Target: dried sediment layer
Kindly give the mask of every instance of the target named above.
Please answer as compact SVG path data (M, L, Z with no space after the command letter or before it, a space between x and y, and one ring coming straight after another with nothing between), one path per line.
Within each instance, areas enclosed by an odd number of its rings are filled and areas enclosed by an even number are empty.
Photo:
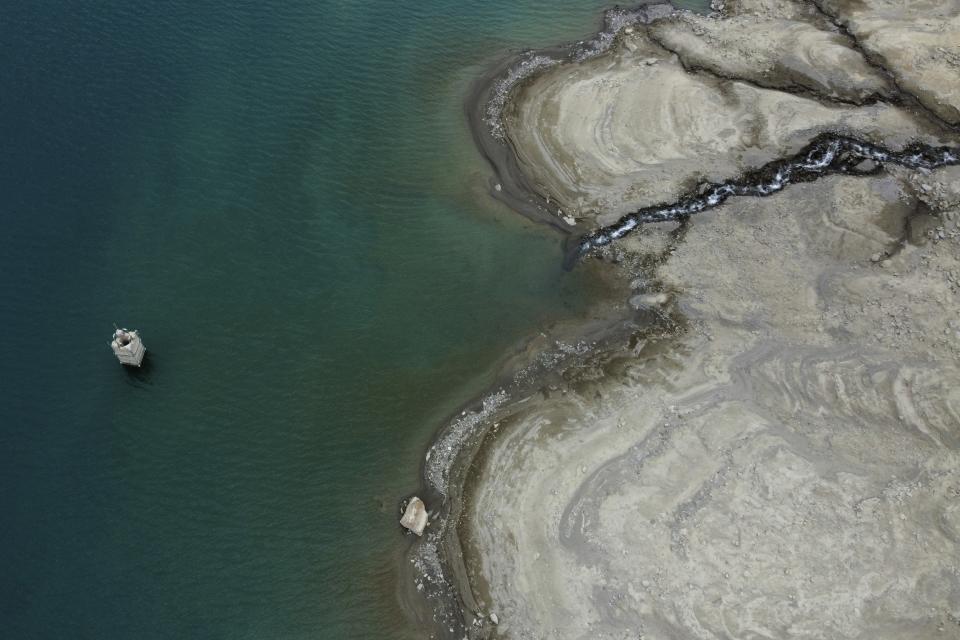
M960 69L960 3L955 0L911 0L907 2L895 0L816 0L815 4L856 38L858 45L879 64L888 69L900 88L914 95L927 108L951 124L960 124L960 84L957 80Z
M645 207L624 216L610 225L597 229L583 237L568 250L565 264L569 269L582 257L596 247L603 247L641 229L644 224L671 221L683 221L694 215L722 205L731 197L768 197L776 194L793 184L820 179L837 173L862 176L875 175L886 167L897 166L927 171L942 167L960 164L960 147L935 147L917 144L902 150L894 151L853 138L824 133L793 157L777 160L737 178L719 183L700 183L677 201Z
M880 96L902 97L886 73L862 56L853 39L842 34L809 3L799 12L784 12L780 2L775 9L762 8L721 20L679 15L626 29L608 53L586 61L552 66L516 90L503 123L523 171L537 190L552 199L554 213L583 220L587 227L605 224L631 209L674 199L694 180L722 180L797 151L819 132L836 131L897 147L914 140L941 144L945 132L924 113L916 113L876 99ZM865 105L844 103L870 98Z
M813 99L685 71L681 65L654 47L629 49L628 42L614 54L571 67L559 67L546 72L519 92L508 130L523 167L547 193L559 200L561 210L590 224L601 213L600 223L631 208L674 199L687 187L692 176L719 181L799 149L817 133L828 130L855 131L872 139L905 141L919 136L923 130L909 114L885 104L857 107L821 104Z
M694 219L678 236L656 225L620 242L621 269L643 264L634 303L648 317L668 318L687 328L670 337L641 332L629 343L566 372L566 383L497 407L494 430L473 470L460 532L478 613L495 613L497 626L479 622L470 633L508 638L897 638L960 637L960 217L960 171L955 166L932 171L894 167L874 177L832 176L766 199L736 198ZM718 77L736 71L729 56L710 54L682 40L698 35L693 28L668 44L680 57L667 53L638 26L606 54L578 64L555 65L523 86L508 109L507 133L530 179L590 229L632 209L673 199L694 183L723 180L799 149L822 130L839 131L899 149L912 140L957 144L950 131L902 94L903 79L867 62L895 84L899 104L837 104L862 89L838 76L804 86L802 97L777 89L763 68L777 68L789 54L763 42L746 52L741 81ZM787 0L744 0L728 3L735 15L796 22L831 33L830 42L857 53L861 36L844 40L821 14ZM813 53L806 56L805 78L821 71ZM743 46L743 40L728 34L719 46Z
M485 607L497 613L502 638L879 638L960 637L960 306L957 209L918 217L919 197L938 207L960 193L960 172L949 168L928 176L837 177L794 187L791 198L740 199L698 221L656 273L692 327L673 341L641 340L598 370L586 370L567 387L514 406L487 454L472 493L465 537L473 559L473 584ZM657 230L627 241L640 254L660 242ZM902 231L911 226L916 244L900 245Z
M814 9L808 8L806 19L771 17L756 14L738 15L725 20L718 20L691 13L680 13L669 19L656 22L648 30L649 36L668 50L681 53L681 61L687 68L707 70L716 75L738 78L765 87L797 91L805 90L825 99L858 102L889 95L891 87L885 75L866 61L861 54L851 48L847 37L818 20Z

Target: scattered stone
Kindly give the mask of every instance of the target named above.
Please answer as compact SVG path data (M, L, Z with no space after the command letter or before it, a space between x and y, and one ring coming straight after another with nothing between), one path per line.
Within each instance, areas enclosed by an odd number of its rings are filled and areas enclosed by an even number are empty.
M496 183L494 187L495 191L500 192L502 191L502 186L500 183Z
M880 262L883 258L883 254L879 252L877 252L872 255L870 259L874 263Z
M499 621L498 617L496 613L491 612L489 616L490 621L495 625L499 625Z
M418 497L414 496L408 503L404 513L400 521L401 525L411 531L421 537L428 522L428 513L422 500Z

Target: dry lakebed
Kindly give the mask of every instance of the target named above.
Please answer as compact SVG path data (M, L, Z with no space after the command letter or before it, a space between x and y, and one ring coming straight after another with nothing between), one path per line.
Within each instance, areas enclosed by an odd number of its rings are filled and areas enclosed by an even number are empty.
M524 53L493 72L473 95L476 136L497 174L493 195L569 233L574 268L596 269L618 294L588 322L552 328L520 349L499 384L440 431L425 460L423 492L430 525L412 546L407 578L431 605L424 618L437 636L481 638L752 639L891 639L960 638L960 171L960 2L872 0L745 0L725 2L706 16L655 4L609 12L596 39L549 51ZM824 157L800 153L816 140L854 140L873 156L838 148L825 171L809 169ZM711 206L687 207L739 179L756 191L731 191ZM662 219L635 215L655 210L674 211Z

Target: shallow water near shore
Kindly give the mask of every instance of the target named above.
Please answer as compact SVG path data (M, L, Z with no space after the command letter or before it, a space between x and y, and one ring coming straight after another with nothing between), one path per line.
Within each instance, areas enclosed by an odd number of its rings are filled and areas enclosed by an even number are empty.
M7 149L0 159L4 231L0 238L3 406L0 410L0 562L0 620L7 638L360 638L417 637L395 598L397 557L409 543L396 526L398 500L417 487L423 450L447 414L489 385L506 350L547 323L586 312L596 291L587 272L562 272L559 234L508 212L488 196L488 169L473 147L461 104L471 82L507 51L589 36L598 24L603 3L567 1L549 3L496 1L466 6L446 2L361 4L176 2L153 6L51 4L10 6L0 27L4 71L0 117ZM143 371L123 371L106 345L114 322L141 330L149 353Z

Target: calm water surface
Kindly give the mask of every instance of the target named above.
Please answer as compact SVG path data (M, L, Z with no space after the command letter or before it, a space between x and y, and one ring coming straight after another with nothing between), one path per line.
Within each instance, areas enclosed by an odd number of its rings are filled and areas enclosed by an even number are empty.
M415 638L395 601L397 556L409 542L396 528L397 500L417 487L421 452L444 417L491 382L503 350L551 321L584 312L596 287L585 273L562 273L558 236L497 207L486 194L488 171L472 147L461 103L471 81L507 50L574 39L595 30L604 2L527 0L371 2L175 0L161 3L97 2L9 3L0 22L0 328L0 633L5 638ZM107 344L114 322L141 329L150 353L145 371L129 374L114 361Z

